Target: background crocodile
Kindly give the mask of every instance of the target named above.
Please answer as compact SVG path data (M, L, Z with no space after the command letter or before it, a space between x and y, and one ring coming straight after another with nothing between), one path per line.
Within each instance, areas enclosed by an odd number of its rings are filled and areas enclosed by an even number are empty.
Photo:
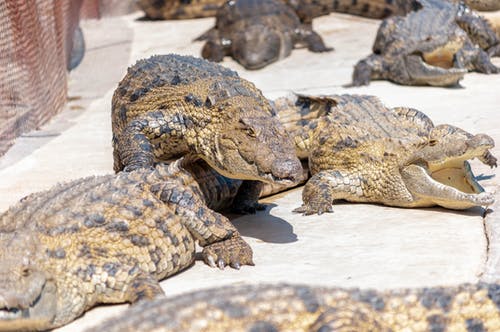
M220 63L226 55L231 56L244 67L248 69L259 69L267 65L290 55L293 48L296 44L305 45L311 52L324 52L332 50L324 45L323 39L313 30L310 24L302 24L299 18L292 8L279 0L231 0L222 5L217 12L215 26L196 40L207 40L202 50L203 58Z
M464 209L479 205L491 205L494 201L494 195L485 191L475 179L467 160L477 158L486 165L496 168L497 160L488 150L495 146L493 139L485 134L472 135L461 129L450 125L435 126L425 114L411 108L399 107L391 109L385 107L378 98L372 96L343 95L311 98L312 103L323 104L326 114L318 119L316 127L310 134L309 166L312 176L303 189L303 206L295 210L307 214L331 212L334 200L343 199L354 202L374 202L392 206L409 207L421 207L437 205L453 209Z
M498 73L500 69L491 63L489 56L500 55L500 41L485 19L479 16L462 3L456 4L439 0L420 0L421 9L409 12L406 16L395 16L384 20L380 26L373 47L373 54L357 63L353 73L353 85L367 85L371 79L387 79L400 84L411 85L424 85L445 86L457 84L468 70L474 70L485 74Z
M303 22L310 22L313 18L334 12L343 13L378 19L386 18L392 15L401 15L416 7L417 0L359 0L355 1L349 0L282 0L295 10ZM138 0L138 5L145 13L147 18L154 19L188 19L215 16L218 8L228 1L225 0ZM466 0L465 3L470 7L476 10L486 10L491 11L500 9L500 1L496 0ZM457 0L452 0L455 2L460 2Z
M257 201L262 181L289 185L299 181L302 175L302 167L294 152L293 143L278 119L274 117L270 103L253 84L239 77L235 72L203 59L169 54L138 61L130 68L114 93L112 104L112 122L115 171L124 170L128 171L142 167L151 167L156 162L169 161L183 155L189 160L201 159L225 177L247 180L240 186L235 206L236 212L254 212L256 208L261 208Z
M331 12L338 12L364 16L374 18L382 18L387 17L392 14L401 13L401 8L407 8L407 3L413 0L395 0L391 1L383 0L360 0L356 1L348 0L285 0L284 2L290 5L304 22L309 22L315 17L328 14ZM147 18L156 19L186 19L215 16L218 8L228 1L225 0L138 0L139 7L145 12Z
M455 287L443 287L396 290L381 292L368 290L314 287L303 285L243 285L205 290L181 295L171 299L163 298L150 302L140 304L126 311L122 315L107 321L99 326L87 331L242 331L424 331L500 331L500 289L498 285L481 283L474 285L466 284Z
M252 264L252 250L226 218L210 210L204 205L200 190L191 175L179 167L180 160L168 166L160 164L153 170L144 168L136 171L81 179L58 185L49 190L28 196L0 216L0 330L6 331L34 329L39 330L51 328L68 323L98 303L134 302L164 294L157 281L190 266L195 258L195 241L203 246L203 258L209 265L223 267L227 265L237 268L244 264Z

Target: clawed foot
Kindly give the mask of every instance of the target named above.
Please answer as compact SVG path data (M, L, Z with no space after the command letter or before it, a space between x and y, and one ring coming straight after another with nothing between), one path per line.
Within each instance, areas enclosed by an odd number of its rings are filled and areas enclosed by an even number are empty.
M331 203L330 203L309 202L308 204L304 204L300 207L293 210L294 213L300 213L304 215L309 215L316 214L320 215L326 212L327 213L333 213L333 207Z
M211 244L204 247L202 254L205 263L212 267L218 267L221 269L228 265L233 268L239 269L241 265L254 265L252 257L253 256L253 252L250 246L238 235L227 240Z
M258 211L262 211L266 209L267 205L256 202L255 202L251 204L237 204L239 205L231 207L231 212L238 214L246 215L247 214L254 214Z
M356 64L356 65L353 72L352 79L352 85L354 86L358 86L369 85L371 78L371 69L369 65L365 62L361 61Z

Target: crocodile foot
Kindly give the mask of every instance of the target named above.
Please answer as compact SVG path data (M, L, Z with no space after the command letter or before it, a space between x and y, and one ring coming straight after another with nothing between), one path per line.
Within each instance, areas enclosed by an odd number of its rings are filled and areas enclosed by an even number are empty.
M333 208L332 203L326 202L327 201L318 202L310 201L312 202L305 203L300 207L297 208L292 211L295 213L300 213L304 215L309 215L316 214L320 215L326 212L328 213L332 213L333 212Z
M254 214L258 211L262 211L266 209L267 204L263 204L256 202L254 202L250 204L245 204L233 205L231 208L231 212L238 214L244 214L242 215L250 214Z
M254 265L252 257L253 256L253 252L250 246L238 235L227 240L215 243L205 246L202 252L203 260L212 267L218 267L223 270L226 265L233 267L231 268L239 269L241 265Z

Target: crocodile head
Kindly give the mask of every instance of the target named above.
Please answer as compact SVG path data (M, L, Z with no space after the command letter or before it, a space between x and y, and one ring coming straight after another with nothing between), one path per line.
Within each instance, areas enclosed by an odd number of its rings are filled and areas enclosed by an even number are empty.
M231 52L235 60L247 69L254 70L262 68L286 56L291 52L292 46L292 41L290 37L276 31L262 24L250 26L236 35L233 39L231 46Z
M440 125L433 128L430 133L428 143L413 156L414 162L424 167L431 178L441 184L459 191L464 194L470 194L474 200L474 194L480 194L485 191L478 182L472 172L468 160L476 158L483 163L491 167L497 167L497 159L491 154L490 149L494 147L494 141L490 136L483 134L473 135L459 128L449 125ZM489 195L482 204L473 204L474 205L487 205L492 204L493 196ZM447 207L454 208L453 204Z
M457 29L455 33L449 35L444 39L430 35L418 41L416 47L410 54L406 55L401 58L404 63L407 78L410 84L417 85L448 86L457 84L464 76L467 72L467 68L457 68L454 64L457 52L464 46L466 35L462 30Z
M467 33L458 26L455 19L456 5L445 3L441 7L427 8L410 12L405 17L398 16L392 17L383 21L380 26L373 46L372 65L374 79L388 79L401 84L414 85L449 86L456 85L464 76L467 72L469 61L469 55L466 55L470 43ZM360 76L366 69L361 65L355 73L355 78L362 84L366 84L366 79Z
M214 141L210 144L215 150L200 157L225 177L247 180L256 180L287 185L295 184L303 178L303 170L300 162L295 153L294 144L277 117L257 106L251 108L247 106L238 106L226 114L222 123L222 130L216 130L210 139Z
M33 330L44 330L53 327L53 322L56 317L57 291L55 281L37 268L29 257L35 254L33 240L20 234L9 233L2 235L1 243L6 245L1 248L9 248L2 255L0 259L0 331Z

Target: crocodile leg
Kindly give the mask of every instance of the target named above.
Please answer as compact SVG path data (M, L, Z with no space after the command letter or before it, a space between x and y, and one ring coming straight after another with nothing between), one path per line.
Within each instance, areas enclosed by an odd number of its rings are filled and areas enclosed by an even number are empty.
M255 214L259 210L265 210L266 206L267 205L258 203L261 191L263 187L263 183L259 181L244 180L241 185L236 196L233 201L232 206L232 212L240 214Z
M485 191L478 194L471 194L462 192L450 186L445 185L432 179L425 169L417 165L410 165L402 169L401 174L407 188L415 196L415 202L408 206L423 205L427 205L423 202L429 202L428 206L436 204L451 209L465 209L476 206L486 206L491 205L494 201L494 195Z
M124 166L124 171L131 171L143 167L153 167L155 157L153 151L153 146L152 141L156 139L161 139L166 142L174 141L180 137L185 128L185 119L176 114L169 117L160 112L152 112L147 115L136 119L130 122L122 133L113 139L115 164L114 168L115 172L120 171L119 166ZM173 153L179 154L181 151L169 151L169 145L165 144L162 151L166 154ZM172 149L182 149L171 143Z
M215 62L221 62L227 54L227 47L222 44L221 38L217 29L212 28L194 40L199 41L206 40L206 42L202 49L201 53L202 57L208 60Z
M134 303L143 300L150 300L156 297L165 295L157 279L156 279L150 274L143 272L139 272L130 283L125 292L125 297L126 301L130 303Z
M178 182L164 182L151 186L151 191L157 195L163 201L175 209L175 213L181 216L184 224L189 230L192 235L198 240L200 245L204 248L202 254L204 260L209 266L223 268L227 265L237 269L242 265L253 265L252 255L252 249L241 237L237 230L227 218L220 214L208 208L205 204L201 190L195 180L190 173L180 167L182 161L178 161L170 165L169 170L176 175L176 180L182 182L182 186L178 186Z
M376 79L383 78L382 75L384 71L383 57L379 55L373 54L358 62L355 66L352 77L352 85L357 86L368 85L372 79Z
M319 34L312 30L311 24L302 24L298 31L300 41L305 44L308 49L312 52L328 52L334 50L332 47L327 47Z
M479 15L465 6L461 6L461 10L457 16L456 21L459 26L465 31L473 43L477 45L484 50L491 56L500 56L500 41L498 37L488 21L483 17Z
M500 68L495 66L491 61L488 55L485 51L480 48L476 47L469 42L466 42L464 46L455 56L455 60L456 66L461 68L465 68L487 74L498 73L500 72Z
M361 182L359 178L354 178L344 174L339 171L325 170L313 175L304 187L302 195L303 202L302 206L294 210L294 212L301 213L305 215L317 214L321 214L325 212L333 212L332 204L334 200L352 198L352 200L358 199L364 194L361 186Z

